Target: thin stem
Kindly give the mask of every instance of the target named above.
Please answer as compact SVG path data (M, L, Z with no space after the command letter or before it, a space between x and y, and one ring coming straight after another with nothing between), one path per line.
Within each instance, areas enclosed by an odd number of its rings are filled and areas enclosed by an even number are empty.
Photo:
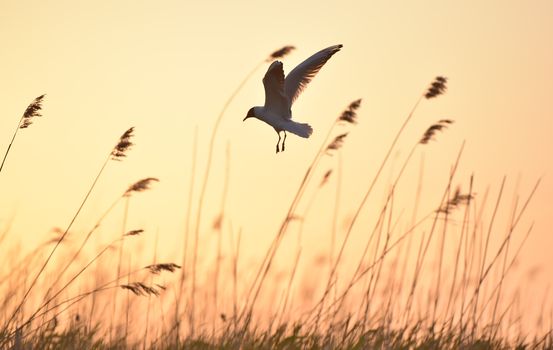
M0 173L1 173L10 150L17 134L20 128L21 122L23 119L23 117L21 117L18 123L17 127L14 132L10 142L5 153L1 164L0 165Z
M181 304L181 297L182 299L184 281L186 277L187 265L187 258L190 228L190 220L192 209L193 190L194 190L196 167L198 137L198 128L196 125L194 132L194 137L192 151L192 159L190 169L190 179L188 193L188 199L185 223L183 254L182 266L179 285L179 292L176 304L175 321L177 341L180 339L180 317L181 317L179 309Z

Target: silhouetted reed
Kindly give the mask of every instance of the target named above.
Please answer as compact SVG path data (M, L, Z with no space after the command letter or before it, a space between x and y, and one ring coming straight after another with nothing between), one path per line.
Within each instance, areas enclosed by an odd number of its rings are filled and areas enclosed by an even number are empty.
M127 153L133 145L131 139L134 135L134 127L132 127L125 131L118 142L112 150L111 155L113 160L121 161L125 157L127 156L126 152Z
M33 118L42 116L40 113L42 109L42 105L45 95L43 94L32 101L28 106L19 121L17 127L14 132L10 142L6 150L1 164L0 165L0 173L3 168L8 155L18 132L20 129L24 129L30 126L33 122Z
M423 144L427 144L429 141L434 139L435 134L439 131L441 131L454 122L455 121L447 119L443 119L430 126L425 132L421 138L420 143Z
M40 110L41 112L43 99L46 96L43 94L35 99L26 109L22 117L19 128L22 129L29 127L33 122L33 118L36 117L41 117Z
M285 46L275 51L269 55L265 61L266 62L270 62L276 59L282 58L283 57L287 55L296 48L293 46Z
M135 230L131 230L124 234L124 236L133 236L142 234L145 231L142 229L139 229Z
M328 181L333 171L331 170L333 169L328 169L323 176L319 186L320 187L325 186Z
M149 265L144 268L148 269L151 273L155 274L159 274L163 271L173 272L182 267L178 265L173 263L159 263L157 264Z
M450 214L452 210L456 209L460 206L469 203L474 197L474 195L470 193L462 194L461 191L460 186L457 186L453 196L446 204L438 209L437 208L437 212L443 213Z
M429 99L434 98L440 95L445 93L447 89L447 78L441 76L437 76L433 82L432 82L425 95L424 95L426 99Z
M346 123L355 124L357 123L357 111L359 108L361 104L362 101L363 100L359 99L354 101L348 106L346 110L344 110L342 114L338 117L338 121L341 121Z
M160 293L156 288L152 286L148 286L145 284L141 282L132 282L132 283L119 286L123 289L129 290L134 294L138 296L144 296L151 295L158 296L161 294Z
M150 189L153 182L159 182L159 179L153 177L149 177L138 181L132 185L127 189L123 195L125 197L129 197L132 193L137 192L142 192Z
M335 137L334 140L330 143L328 145L326 149L326 153L331 155L331 151L334 151L339 149L343 146L346 136L347 138L348 133L344 133Z

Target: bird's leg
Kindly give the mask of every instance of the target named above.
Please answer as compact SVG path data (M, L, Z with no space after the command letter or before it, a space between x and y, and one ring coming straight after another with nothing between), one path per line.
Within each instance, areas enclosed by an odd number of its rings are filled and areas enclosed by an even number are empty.
M279 138L276 145L276 153L279 153L280 149L279 151L279 144L281 139L280 132L277 131L277 132Z
M285 149L285 145L286 137L287 135L285 130L284 132L284 138L282 144L282 151L286 150Z

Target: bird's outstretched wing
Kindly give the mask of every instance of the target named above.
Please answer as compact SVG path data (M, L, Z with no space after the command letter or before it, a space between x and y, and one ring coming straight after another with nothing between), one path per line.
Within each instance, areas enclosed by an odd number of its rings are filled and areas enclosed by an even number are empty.
M290 104L284 92L284 84L285 80L282 61L274 61L269 67L263 79L263 82L265 90L265 108L269 109L282 116L290 116Z
M342 45L335 45L324 49L316 53L304 61L292 70L286 77L284 84L284 91L291 104L295 101L302 91L318 72L327 61L337 52L342 48Z

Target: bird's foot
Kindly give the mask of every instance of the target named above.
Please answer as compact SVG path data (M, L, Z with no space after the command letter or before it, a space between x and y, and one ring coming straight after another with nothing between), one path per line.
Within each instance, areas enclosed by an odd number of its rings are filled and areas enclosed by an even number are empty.
M276 153L277 155L280 151L278 143L276 146Z

